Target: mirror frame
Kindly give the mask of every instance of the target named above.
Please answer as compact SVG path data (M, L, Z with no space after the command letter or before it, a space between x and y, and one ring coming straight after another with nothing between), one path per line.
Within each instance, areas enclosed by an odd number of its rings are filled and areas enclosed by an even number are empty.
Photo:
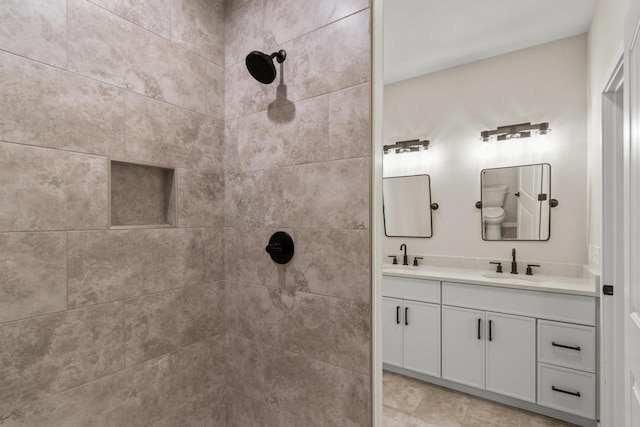
M421 176L427 176L429 179L428 192L429 196L430 216L430 224L431 234L427 236L405 236L391 235L387 234L386 217L385 205L384 200L384 189L383 192L383 220L384 232L386 237L411 238L432 238L434 233L433 224L433 210L432 206L433 204L432 200L431 187L431 178L430 174L417 174L413 175L405 175L389 177L382 177L383 189L384 187L384 180L387 179L401 178Z
M551 211L552 207L551 204L552 196L551 198L552 190L552 169L550 163L545 162L543 163L524 164L520 165L499 167L482 169L480 173L480 202L481 204L480 208L481 218L480 217L481 234L482 240L486 242L545 242L550 240L551 234ZM491 240L486 239L484 235L484 225L482 219L482 211L483 207L482 202L482 190L483 186L482 183L483 173L486 171L533 166L546 166L549 168L549 190L547 199L549 203L549 214L548 235L546 239L539 239L533 240L529 239Z

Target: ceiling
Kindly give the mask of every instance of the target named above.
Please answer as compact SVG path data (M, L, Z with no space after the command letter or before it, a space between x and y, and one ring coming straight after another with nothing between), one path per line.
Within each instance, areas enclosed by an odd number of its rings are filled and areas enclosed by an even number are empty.
M392 83L425 74L587 32L597 0L385 0L384 5L384 83Z

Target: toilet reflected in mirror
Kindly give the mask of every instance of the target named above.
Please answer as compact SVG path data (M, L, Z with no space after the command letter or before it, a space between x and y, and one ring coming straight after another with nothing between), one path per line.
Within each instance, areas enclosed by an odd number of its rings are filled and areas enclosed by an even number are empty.
M483 170L481 174L481 205L482 212L481 219L483 239L489 241L514 240L544 241L550 238L550 182L551 166L545 163Z

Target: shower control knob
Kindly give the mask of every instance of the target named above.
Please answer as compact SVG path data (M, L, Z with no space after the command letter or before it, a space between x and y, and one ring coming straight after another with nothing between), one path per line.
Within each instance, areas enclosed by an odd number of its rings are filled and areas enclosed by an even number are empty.
M294 245L293 240L287 232L279 231L272 235L265 249L272 259L275 262L279 264L286 264L293 258L294 252Z

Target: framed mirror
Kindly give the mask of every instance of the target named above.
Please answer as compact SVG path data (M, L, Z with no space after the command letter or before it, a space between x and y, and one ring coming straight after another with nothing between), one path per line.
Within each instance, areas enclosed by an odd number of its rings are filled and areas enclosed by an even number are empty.
M435 203L432 208L429 174L383 178L383 201L385 236L390 237L400 237L429 238L433 236L432 217L432 209L438 208Z
M481 223L483 240L490 241L516 240L531 241L545 241L550 239L550 211L555 202L551 203L551 164L544 163L482 170L481 175Z

